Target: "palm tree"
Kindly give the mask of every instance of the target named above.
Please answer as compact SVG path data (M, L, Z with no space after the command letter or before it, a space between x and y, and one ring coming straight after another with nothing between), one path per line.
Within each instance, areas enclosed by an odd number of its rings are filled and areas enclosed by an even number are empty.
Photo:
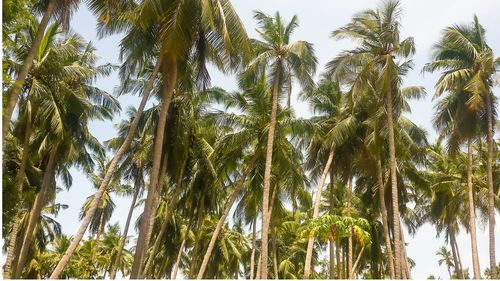
M240 21L231 4L228 0L219 0L208 5L199 1L176 1L166 6L155 1L145 1L139 8L141 21L150 26L160 25L159 44L159 49L162 56L161 70L163 77L163 87L161 91L161 104L154 141L153 160L152 169L150 173L150 185L144 209L143 217L139 231L139 237L137 245L131 274L131 278L137 278L140 273L145 251L150 240L157 198L157 192L160 173L160 166L163 155L162 150L166 121L169 107L178 79L179 68L189 63L194 62L197 80L202 85L206 84L209 76L205 65L207 60L213 60L221 70L228 66L226 62L235 62L234 56L248 50L247 38L246 33ZM160 7L159 11L153 7Z
M440 266L444 263L446 266L451 280L452 277L451 268L456 266L453 264L453 259L449 250L444 246L443 246L435 253L441 258L437 261Z
M31 85L36 86L36 90L30 92L28 98L38 109L33 122L33 127L38 129L32 133L33 140L33 147L38 147L38 152L42 160L44 172L41 186L30 212L30 218L24 236L14 277L20 276L26 261L27 253L31 244L33 229L53 185L53 179L57 173L67 177L67 166L60 165L63 158L68 166L76 165L88 170L91 160L87 147L97 153L103 153L100 145L88 130L87 121L94 119L110 119L115 111L120 109L116 100L107 93L93 86L93 81L96 77L109 74L111 65L96 66L95 48L90 44L85 43L78 35L69 34L67 38L67 44L61 44L61 55L55 60L39 61L41 64L36 75L30 78ZM42 52L50 53L48 49L42 48ZM55 51L53 55L59 54Z
M292 75L301 83L304 88L311 87L314 83L311 76L314 74L317 62L312 45L310 43L303 41L290 42L291 35L298 26L298 20L295 15L290 22L286 25L278 12L274 18L261 12L255 12L254 18L258 21L259 28L258 31L264 41L256 40L252 41L256 55L249 64L242 77L243 80L253 77L260 77L264 73L268 73L269 84L273 86L270 92L272 99L271 115L268 132L266 151L266 160L264 176L262 214L262 220L261 271L260 278L267 279L268 236L270 219L269 206L273 150L277 111L278 111L279 96L286 81Z
M495 235L494 231L495 221L493 179L493 164L495 144L493 137L494 133L495 111L494 99L492 91L494 75L497 70L500 60L495 58L491 48L487 45L485 37L485 30L480 24L475 15L472 25L455 25L444 29L441 40L434 46L433 61L425 66L424 70L432 72L442 70L442 74L436 85L436 96L440 96L443 92L464 91L468 97L466 103L466 109L475 114L486 115L486 125L480 124L486 131L486 136L488 149L487 160L487 174L488 196L489 245L490 267L494 269L496 265L495 252ZM474 272L476 278L480 278L479 262L475 261ZM470 136L468 142L470 143Z
M80 0L72 0L68 1L58 0L44 0L37 3L35 7L35 12L41 12L43 16L40 21L36 26L36 32L30 43L29 51L25 55L20 68L17 73L16 79L8 93L8 100L3 111L2 126L2 140L4 141L8 131L13 111L17 103L23 87L35 60L49 22L54 14L57 16L57 20L67 29L68 29L71 16L78 7Z
M400 221L398 194L396 149L394 120L396 120L400 110L399 106L401 78L411 66L411 61L407 60L415 53L413 38L400 39L400 22L401 9L398 1L387 1L380 7L374 10L367 10L356 15L350 23L331 33L336 38L352 38L361 44L356 50L345 52L329 63L327 67L332 75L339 78L348 74L350 69L355 69L355 74L351 84L352 95L358 95L372 88L367 82L374 80L377 94L383 96L386 115L386 124L388 132L389 162L390 166L392 203L394 236L395 278L399 279L402 275L401 269L403 265L400 229L399 225Z

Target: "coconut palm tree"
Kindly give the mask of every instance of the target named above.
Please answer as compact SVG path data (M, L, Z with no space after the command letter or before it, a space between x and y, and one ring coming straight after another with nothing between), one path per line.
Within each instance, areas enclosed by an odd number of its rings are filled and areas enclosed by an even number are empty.
M68 1L58 0L45 0L43 1L38 1L34 7L34 12L43 14L40 22L36 24L36 32L30 41L29 50L22 59L23 62L17 72L16 79L8 93L8 100L3 111L2 124L2 140L5 140L11 120L12 114L22 92L22 89L31 70L40 47L47 27L51 18L55 15L64 28L68 30L71 17L78 7L80 0L72 0Z
M398 196L397 169L395 134L397 130L394 120L396 120L400 110L398 107L400 96L401 77L412 67L409 58L416 52L412 36L405 39L400 39L400 23L401 9L398 1L386 1L378 8L364 11L356 15L350 23L334 31L331 35L336 38L350 38L360 43L358 48L352 51L346 51L330 62L327 67L334 77L342 78L348 75L354 76L350 85L354 95L359 95L371 89L367 82L373 79L376 93L383 97L388 135L389 158L390 166L394 235L395 279L401 278L402 258L401 238L399 224L400 220ZM354 68L355 76L350 73Z
M46 43L60 44L62 51L51 54L50 49L51 44L44 44L40 51L36 75L28 78L33 90L28 93L27 97L32 105L36 106L37 112L32 121L33 127L37 129L32 132L32 145L38 149L37 153L41 158L45 171L40 189L30 213L31 217L28 223L18 260L16 271L13 277L20 276L26 260L27 251L31 244L33 229L53 185L53 178L57 173L68 179L67 166L74 165L87 168L92 161L87 148L101 154L102 150L100 145L88 130L87 121L94 119L109 119L119 107L117 102L111 95L91 85L95 78L109 73L111 66L107 65L100 66L96 65L95 48L90 44L85 43L78 35L70 34L63 38L49 37L53 40ZM49 55L61 54L57 59L49 60L43 60ZM56 27L48 30L52 33L57 34ZM62 159L66 162L66 166L59 164ZM47 56L40 57L46 51Z
M486 135L488 151L487 158L487 173L488 197L489 245L490 267L494 269L496 265L495 250L495 235L494 230L495 222L493 178L493 164L495 145L493 138L496 117L495 100L492 90L494 82L494 76L498 68L500 60L495 58L492 49L486 44L485 30L480 24L476 15L471 25L457 25L445 28L442 33L442 39L434 46L433 55L433 60L425 66L424 71L433 72L443 70L441 76L436 85L436 93L438 97L445 92L465 91L467 98L464 109L474 114L485 115L486 119L479 126L486 130ZM474 266L475 278L480 278L479 262L475 261ZM478 132L472 129L473 134ZM470 137L468 147L470 147Z
M270 92L272 103L266 150L266 162L264 176L262 215L261 273L260 278L267 279L268 236L270 219L269 212L269 205L274 137L279 100L279 96L283 89L287 80L293 75L298 82L305 88L311 87L314 83L312 77L315 71L317 62L312 45L305 41L300 41L290 42L293 31L298 27L298 20L295 15L287 25L278 12L272 17L262 12L255 12L254 17L258 22L258 32L263 41L257 40L252 41L255 53L255 57L251 60L247 68L242 76L241 80L251 79L256 77L260 78L263 73L267 73L270 86L271 86Z

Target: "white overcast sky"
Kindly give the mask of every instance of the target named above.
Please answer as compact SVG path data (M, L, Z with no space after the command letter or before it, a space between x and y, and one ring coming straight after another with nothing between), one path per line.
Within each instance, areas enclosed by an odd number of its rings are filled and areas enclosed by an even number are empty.
M402 37L414 36L417 52L414 58L416 68L405 78L405 84L424 86L429 93L426 99L411 103L413 112L409 116L415 123L428 131L430 141L434 141L435 135L431 125L433 88L438 75L421 74L422 66L428 61L432 44L439 38L440 32L444 27L457 23L471 22L475 13L479 17L481 23L486 29L487 40L497 56L500 56L500 0L407 0L402 2L403 11L402 26ZM369 0L232 0L233 5L244 23L250 36L256 37L253 11L257 9L273 15L278 10L287 21L295 14L299 17L299 26L293 35L294 40L305 40L313 43L319 60L318 73L322 71L325 64L342 50L352 47L352 43L348 41L336 41L330 38L330 32L347 23L353 14L364 9L375 7L381 1ZM444 239L436 237L434 228L428 224L419 229L417 234L413 237L406 235L408 244L408 255L417 263L412 272L414 278L424 279L431 274L447 280L448 274L444 266L438 267L436 252L440 246L444 245ZM75 233L79 225L78 213L86 197L95 192L84 175L72 168L74 180L73 186L69 192L64 191L58 194L57 199L59 203L69 204L69 209L61 211L57 219L62 223L64 233L70 235ZM102 63L107 62L118 63L118 43L121 37L117 35L100 40L97 39L95 30L96 20L83 5L72 20L72 29L95 44ZM478 233L478 246L482 273L489 263L486 224L480 222ZM112 124L119 122L119 116L112 122L92 122L91 131L103 142L116 134ZM469 236L463 230L458 238L458 242L464 267L472 270ZM123 228L130 202L129 198L116 198L117 205L111 223L119 222ZM236 89L235 79L212 70L212 84L230 90ZM109 77L98 81L98 86L110 92L119 84L116 72ZM308 106L295 101L294 108L299 116L310 116ZM126 96L119 99L124 109L130 105L138 105L137 97ZM497 256L500 255L500 241L497 241ZM497 223L496 234L500 233L500 223ZM135 217L142 211L137 209ZM495 89L497 97L499 91Z

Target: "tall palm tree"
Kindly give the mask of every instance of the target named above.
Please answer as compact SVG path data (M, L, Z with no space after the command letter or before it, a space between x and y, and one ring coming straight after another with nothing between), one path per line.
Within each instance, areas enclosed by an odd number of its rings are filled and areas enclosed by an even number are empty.
M49 29L51 39L40 50L38 58L37 73L28 79L33 89L27 93L27 99L38 108L37 113L32 121L33 126L36 130L32 132L33 142L33 147L38 147L38 151L45 169L40 190L30 212L31 216L26 230L13 277L19 277L25 264L28 250L31 244L33 229L52 187L54 187L53 178L61 172L64 177L68 173L64 165L60 165L63 160L68 166L76 165L87 169L91 160L87 147L99 154L103 152L100 145L87 129L88 121L94 119L109 119L120 108L116 100L107 93L91 85L96 77L109 74L111 66L107 65L100 66L96 65L95 48L90 44L85 43L78 35L70 34L62 38L52 37L58 32L56 27ZM62 39L67 40L65 44L59 43L60 52L50 53L51 45ZM45 57L62 54L52 60ZM46 56L41 56L46 51ZM77 157L80 152L82 156Z
M386 124L388 132L388 139L391 185L394 236L395 278L399 279L402 275L402 253L400 229L400 219L398 195L397 170L395 124L401 108L398 108L400 96L401 76L405 74L411 66L410 58L415 52L413 37L400 40L400 23L401 9L398 1L385 1L379 8L365 11L357 14L349 24L334 31L331 35L336 38L350 38L360 43L356 50L344 52L326 66L334 77L341 77L347 75L350 69L355 69L356 73L351 85L352 95L358 95L370 89L369 81L373 81L373 75L375 82L374 86L378 95L383 97L386 114Z
M78 7L80 0L72 0L68 1L58 0L44 0L38 2L35 6L35 11L42 14L42 17L40 21L36 26L36 32L30 43L29 51L26 53L20 68L17 72L16 79L8 93L8 100L3 111L2 122L2 140L5 140L11 120L12 114L17 103L23 87L28 76L31 70L36 56L39 51L46 29L53 15L56 15L58 21L67 29L69 28L69 23L71 16L76 10Z
M496 268L495 247L495 221L493 175L493 164L495 145L493 138L496 117L495 100L492 90L494 82L494 76L499 66L500 59L495 59L492 49L486 44L485 30L479 23L478 19L475 15L472 24L451 26L444 29L440 41L434 46L433 61L425 66L424 70L432 72L442 70L442 74L436 85L436 95L440 96L443 92L450 92L463 89L467 94L466 106L469 111L486 116L485 125L481 124L486 132L488 152L487 159L488 210L489 232L489 246L490 268ZM478 262L474 268L475 278L481 277Z
M202 85L206 85L209 77L205 64L207 60L212 60L219 69L228 69L235 60L235 56L248 51L247 36L245 30L231 4L228 0L219 0L209 3L194 0L192 1L175 1L166 5L152 1L145 1L139 8L141 21L147 25L160 27L159 41L162 64L163 86L161 94L161 103L155 136L152 168L150 174L150 187L145 204L143 217L139 231L139 237L137 245L131 274L131 278L137 278L140 273L145 251L149 242L151 235L157 198L157 189L159 180L161 160L163 156L162 149L169 106L178 80L179 68L193 61L198 82Z
M268 255L268 238L270 218L269 211L269 206L273 149L276 124L276 118L278 110L279 96L287 80L292 74L296 79L305 88L311 87L314 83L312 77L315 71L317 62L312 45L305 41L290 42L291 36L293 32L298 26L298 20L295 15L288 24L284 23L279 13L272 17L262 12L255 12L254 17L258 22L259 27L258 32L264 41L254 39L252 42L256 54L249 64L242 77L243 80L255 77L261 77L265 72L269 75L268 79L271 86L270 93L272 102L271 113L267 138L265 170L264 175L262 214L262 221L261 270L260 279L267 279L268 273L267 263Z

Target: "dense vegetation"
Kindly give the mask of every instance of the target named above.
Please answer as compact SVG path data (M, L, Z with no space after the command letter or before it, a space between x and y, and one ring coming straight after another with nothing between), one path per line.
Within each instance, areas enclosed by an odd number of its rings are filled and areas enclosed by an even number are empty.
M494 130L498 125L494 89L499 81L500 62L487 43L487 33L475 16L470 23L445 27L424 70L413 69L412 58L416 51L413 37L400 38L401 9L397 1L384 1L377 8L361 11L342 27L332 32L333 39L354 41L356 46L337 55L317 74L317 61L312 43L295 39L299 19L254 12L259 38L250 39L229 0L87 0L84 4L77 0L7 0L3 2L3 196L4 278L177 278L322 279L384 278L410 279L414 263L405 248L405 230L414 235L422 224L431 223L448 244L434 250L452 278L469 278L469 267L473 278L500 278L495 252L495 214L500 208L500 156ZM99 37L120 34L120 65L98 64L98 54L92 44L70 30L69 21L79 5L85 5L97 16ZM64 236L55 215L69 206L55 203L59 191L72 185L71 167L87 175L96 191L80 209L81 226L75 235ZM409 100L422 98L427 92L422 86L403 86L403 80L409 71L440 73L434 92L434 126L439 136L435 143L428 142L425 131L408 119ZM140 105L126 109L114 138L101 143L88 128L91 120L110 120L122 110L116 95L135 94L142 95ZM237 75L239 91L230 92L210 85L209 63L228 75ZM488 221L489 264L479 264L477 244L477 220ZM118 195L132 198L124 229L110 222ZM310 105L312 118L296 118L291 97L293 85L300 85L299 98ZM95 81L118 70L121 84L113 95L95 86ZM473 264L463 264L456 236L462 231L470 235L470 248ZM134 225L133 212L142 212Z

